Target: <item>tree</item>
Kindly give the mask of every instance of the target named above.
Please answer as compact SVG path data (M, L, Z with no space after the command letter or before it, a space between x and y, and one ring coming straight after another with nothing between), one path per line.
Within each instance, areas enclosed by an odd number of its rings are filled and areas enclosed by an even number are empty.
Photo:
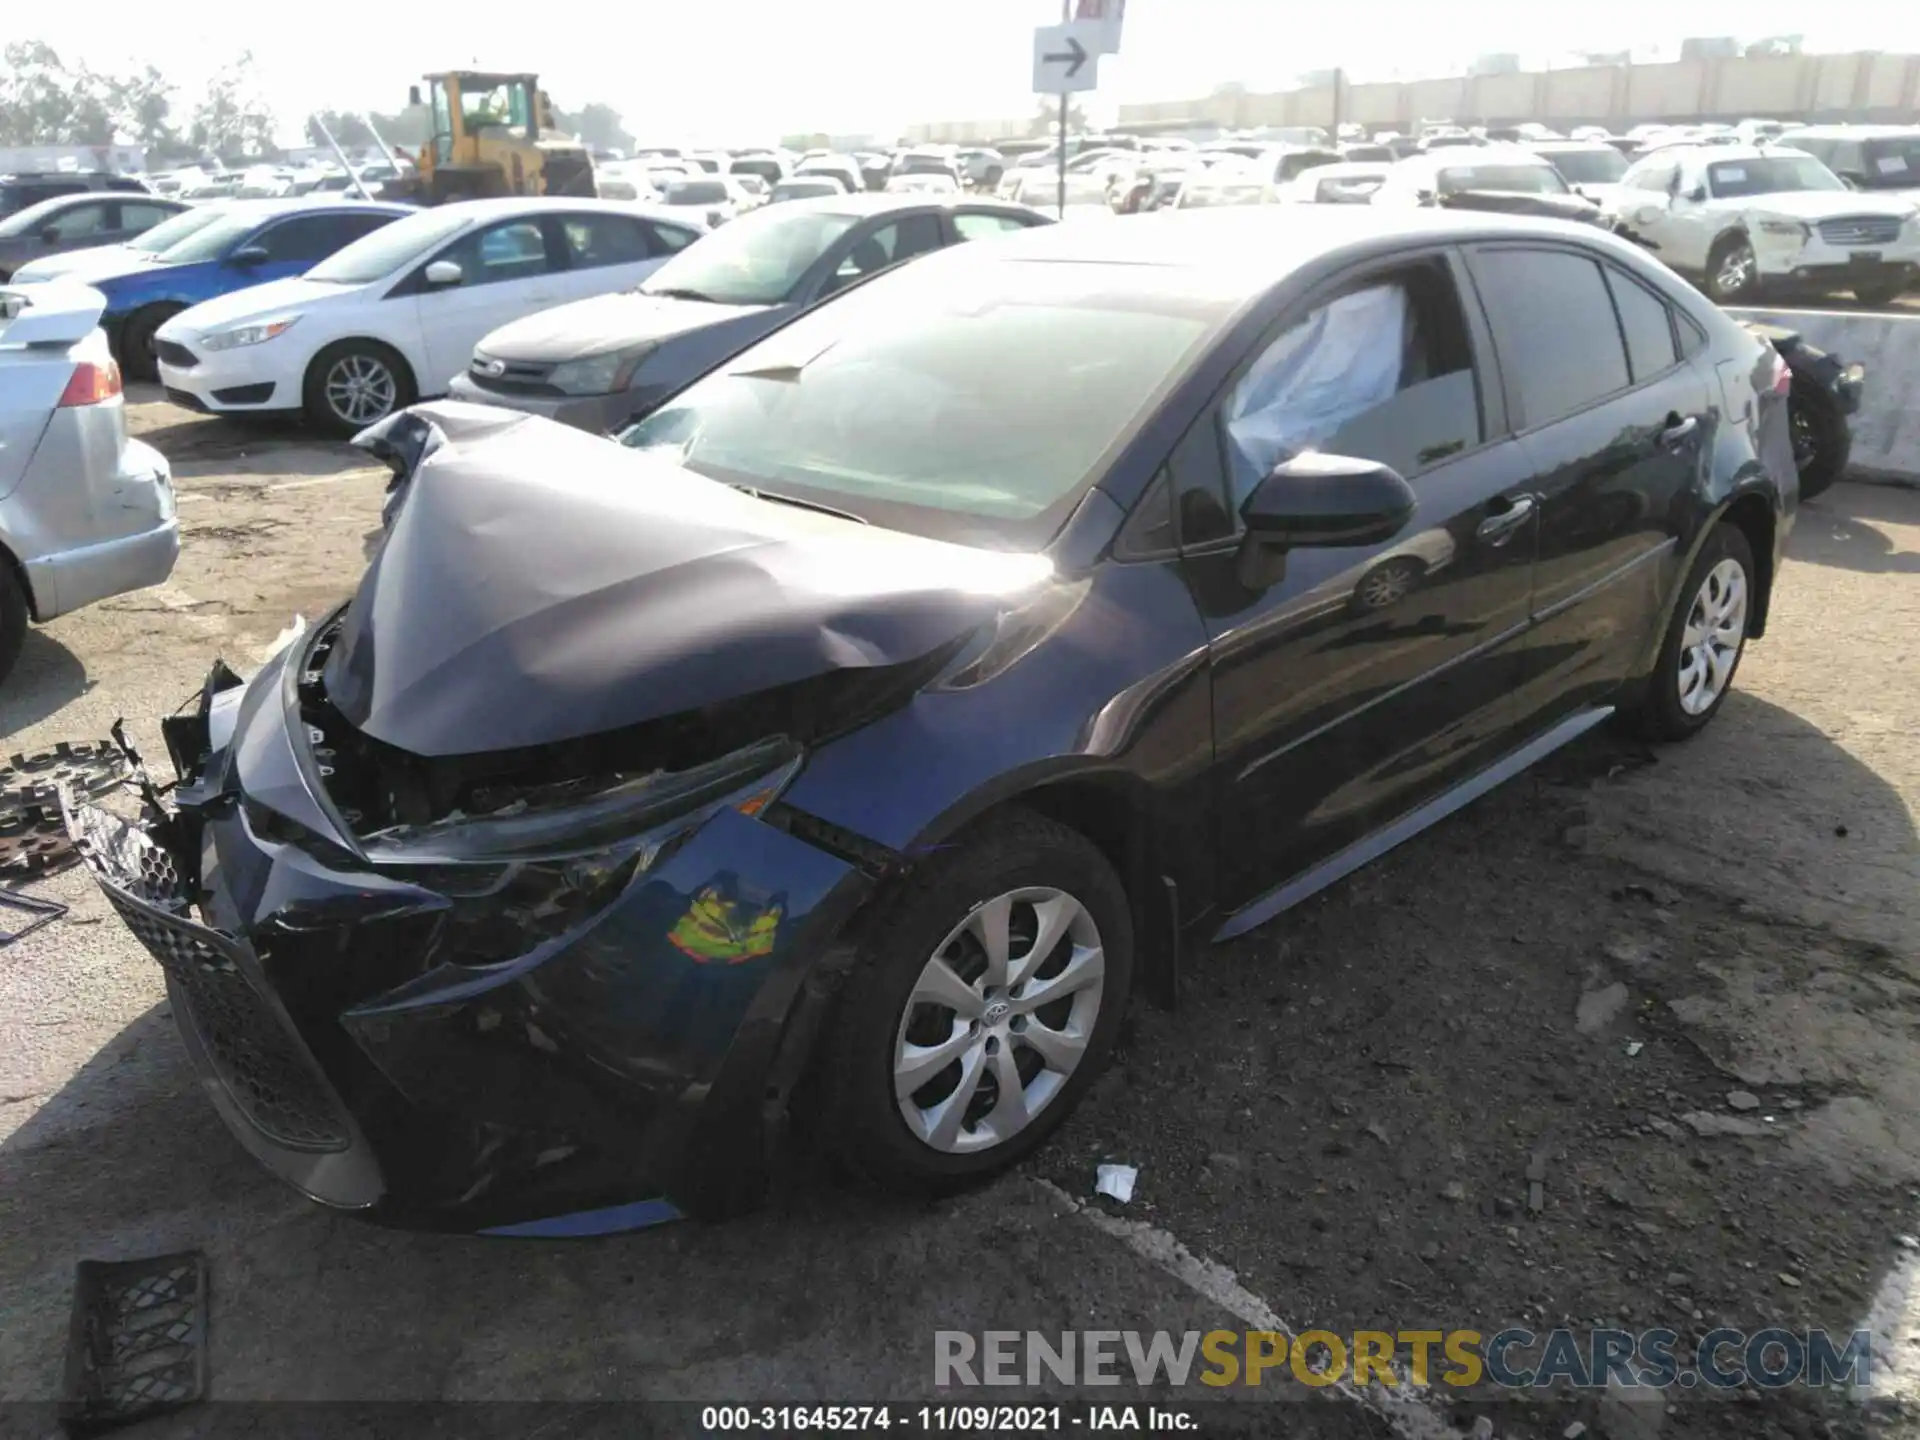
M381 139L396 150L417 151L425 144L431 132L431 122L428 106L408 106L393 114L373 113L369 118Z
M1040 103L1035 118L1029 123L1030 135L1041 136L1056 134L1059 127L1059 105L1056 99L1049 98ZM1085 133L1089 128L1085 114L1077 102L1069 100L1067 126L1069 133Z
M562 111L556 106L553 112L554 123L557 128L576 137L591 150L613 150L630 151L636 140L626 129L620 112L603 103L591 101L578 113Z
M148 65L141 72L108 80L108 110L116 130L155 154L177 152L183 148L171 122L172 106L175 91L155 67Z
M210 153L228 163L269 158L277 152L275 116L260 90L251 53L245 51L210 80L205 99L196 106L187 138L196 150Z
M366 120L356 113L324 110L309 117L306 128L307 138L311 144L325 147L328 132L344 151L372 149L376 143L374 133Z

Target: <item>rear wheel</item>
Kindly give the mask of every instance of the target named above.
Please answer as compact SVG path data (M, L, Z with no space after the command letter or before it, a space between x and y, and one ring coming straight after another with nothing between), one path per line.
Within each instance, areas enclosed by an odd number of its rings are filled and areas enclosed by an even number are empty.
M1132 979L1132 933L1127 897L1111 866L1084 836L1050 819L1016 809L979 829L917 877L876 916L823 1043L817 1130L848 1167L881 1188L920 1195L948 1192L1000 1173L1037 1148L1065 1119L1108 1057L1124 1013Z
M1648 738L1671 741L1686 739L1704 729L1726 699L1743 652L1755 595L1755 564L1746 535L1735 525L1722 521L1706 540L1682 588L1652 677L1634 717L1635 728Z
M131 379L151 381L157 378L157 363L154 353L154 336L159 327L186 308L178 305L157 304L145 307L133 313L126 322L122 332L119 360L124 373Z
M1852 437L1847 419L1833 395L1821 386L1795 379L1789 395L1789 420L1802 500L1820 495L1844 474L1849 461Z
M304 386L304 408L309 423L333 435L347 438L413 402L416 392L410 369L399 355L387 346L368 340L348 340L331 345L318 354L309 367Z
M16 663L22 646L29 616L26 598L11 566L5 558L0 558L0 684L4 682Z

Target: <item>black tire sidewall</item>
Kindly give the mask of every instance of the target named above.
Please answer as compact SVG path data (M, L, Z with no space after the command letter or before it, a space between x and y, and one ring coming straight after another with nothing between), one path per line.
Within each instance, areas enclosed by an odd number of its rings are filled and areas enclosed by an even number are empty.
M17 662L23 645L29 616L27 600L10 562L6 557L0 555L0 685L4 685Z
M1802 499L1813 498L1826 490L1843 474L1850 457L1851 431L1838 403L1830 393L1815 383L1795 379L1789 395L1789 405L1806 419L1815 432L1816 457L1813 465L1799 475L1800 493Z
M158 304L145 307L133 313L128 319L122 331L121 366L123 373L129 378L142 381L154 381L158 379L157 361L152 350L154 334L166 321L183 312L185 306Z
M1863 305L1878 309L1884 309L1895 303L1908 288L1905 283L1894 285L1890 288L1869 286L1864 288L1855 288L1853 292L1857 301Z
M324 389L327 372L341 359L352 354L365 354L386 366L395 379L395 402L387 414L391 416L414 402L415 388L410 369L401 357L389 347L372 341L346 340L326 346L310 363L303 383L302 402L308 424L338 438L349 439L366 426L346 422L334 414L325 397ZM385 416L364 423L374 425Z
M978 830L952 854L875 912L825 1038L822 1057L822 1137L856 1175L888 1191L936 1196L987 1179L1032 1153L1062 1124L1108 1059L1124 1018L1134 970L1130 908L1121 882L1098 850L1075 830L1020 810ZM932 1150L911 1133L894 1100L892 1052L911 987L943 938L979 903L1015 888L1044 885L1067 891L1090 911L1100 932L1106 964L1101 1008L1087 1053L1058 1095L1020 1134L1007 1143L976 1154L949 1154Z
M1708 536L1681 586L1646 696L1645 719L1655 738L1680 741L1700 732L1713 720L1732 691L1749 637L1745 631L1728 682L1709 708L1697 715L1688 713L1680 704L1678 671L1681 640L1695 599L1708 572L1725 558L1737 559L1745 571L1748 594L1748 629L1758 597L1755 561L1745 534L1729 522L1720 522Z

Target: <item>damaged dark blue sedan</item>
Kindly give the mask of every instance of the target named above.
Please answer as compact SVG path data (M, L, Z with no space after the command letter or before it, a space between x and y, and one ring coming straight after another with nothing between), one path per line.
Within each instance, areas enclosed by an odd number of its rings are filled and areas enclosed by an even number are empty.
M112 902L165 969L178 1024L209 1095L242 1145L309 1196L396 1223L524 1234L585 1233L752 1204L796 1135L882 1186L934 1193L1001 1171L1063 1122L1109 1052L1132 993L1171 997L1183 946L1241 935L1612 716L1674 741L1708 724L1766 618L1797 495L1780 357L1630 245L1588 227L1486 214L1301 207L1293 213L1206 212L1037 231L932 256L853 289L695 381L612 443L538 419L455 403L414 409L362 439L400 470L388 533L354 596L245 681L217 666L198 704L163 725L178 784L147 789L140 820L74 804L69 822Z

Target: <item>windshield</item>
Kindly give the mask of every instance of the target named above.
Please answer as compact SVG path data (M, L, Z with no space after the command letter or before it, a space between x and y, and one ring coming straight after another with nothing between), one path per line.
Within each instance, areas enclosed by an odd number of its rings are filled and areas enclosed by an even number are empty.
M220 212L213 221L158 253L158 259L170 264L195 263L218 259L240 240L253 233L269 217L269 213L246 206Z
M855 222L855 217L811 209L782 208L760 208L716 230L663 264L641 288L646 293L669 293L730 304L772 304L784 301L803 275Z
M1545 157L1569 184L1616 184L1628 167L1627 159L1617 150L1604 146L1588 150L1551 152Z
M1449 195L1471 190L1534 194L1566 194L1569 187L1552 165L1544 164L1508 163L1448 166L1440 171L1438 177L1438 194Z
M470 218L464 214L430 210L402 217L346 246L307 272L306 279L325 283L344 284L364 284L379 280L420 260L470 225Z
M1855 178L1860 187L1870 189L1895 188L1903 189L1920 188L1920 133L1866 140L1862 146L1863 172Z
M1711 194L1717 198L1742 197L1781 192L1839 190L1845 186L1826 166L1809 156L1769 155L1734 161L1715 162L1706 168Z
M723 202L730 198L729 192L723 183L715 181L682 181L668 184L664 197L666 203L689 205L711 204Z
M128 243L131 249L144 253L158 255L190 236L202 230L219 218L221 212L218 208L196 207L176 214L149 229Z
M1135 277L1114 280L1105 266L980 261L952 253L884 276L809 314L741 355L623 433L621 443L670 458L711 479L839 509L892 528L999 548L1031 549L1051 537L1115 446L1178 378L1216 325L1224 304L1153 291ZM1064 385L1074 403L1058 403Z

